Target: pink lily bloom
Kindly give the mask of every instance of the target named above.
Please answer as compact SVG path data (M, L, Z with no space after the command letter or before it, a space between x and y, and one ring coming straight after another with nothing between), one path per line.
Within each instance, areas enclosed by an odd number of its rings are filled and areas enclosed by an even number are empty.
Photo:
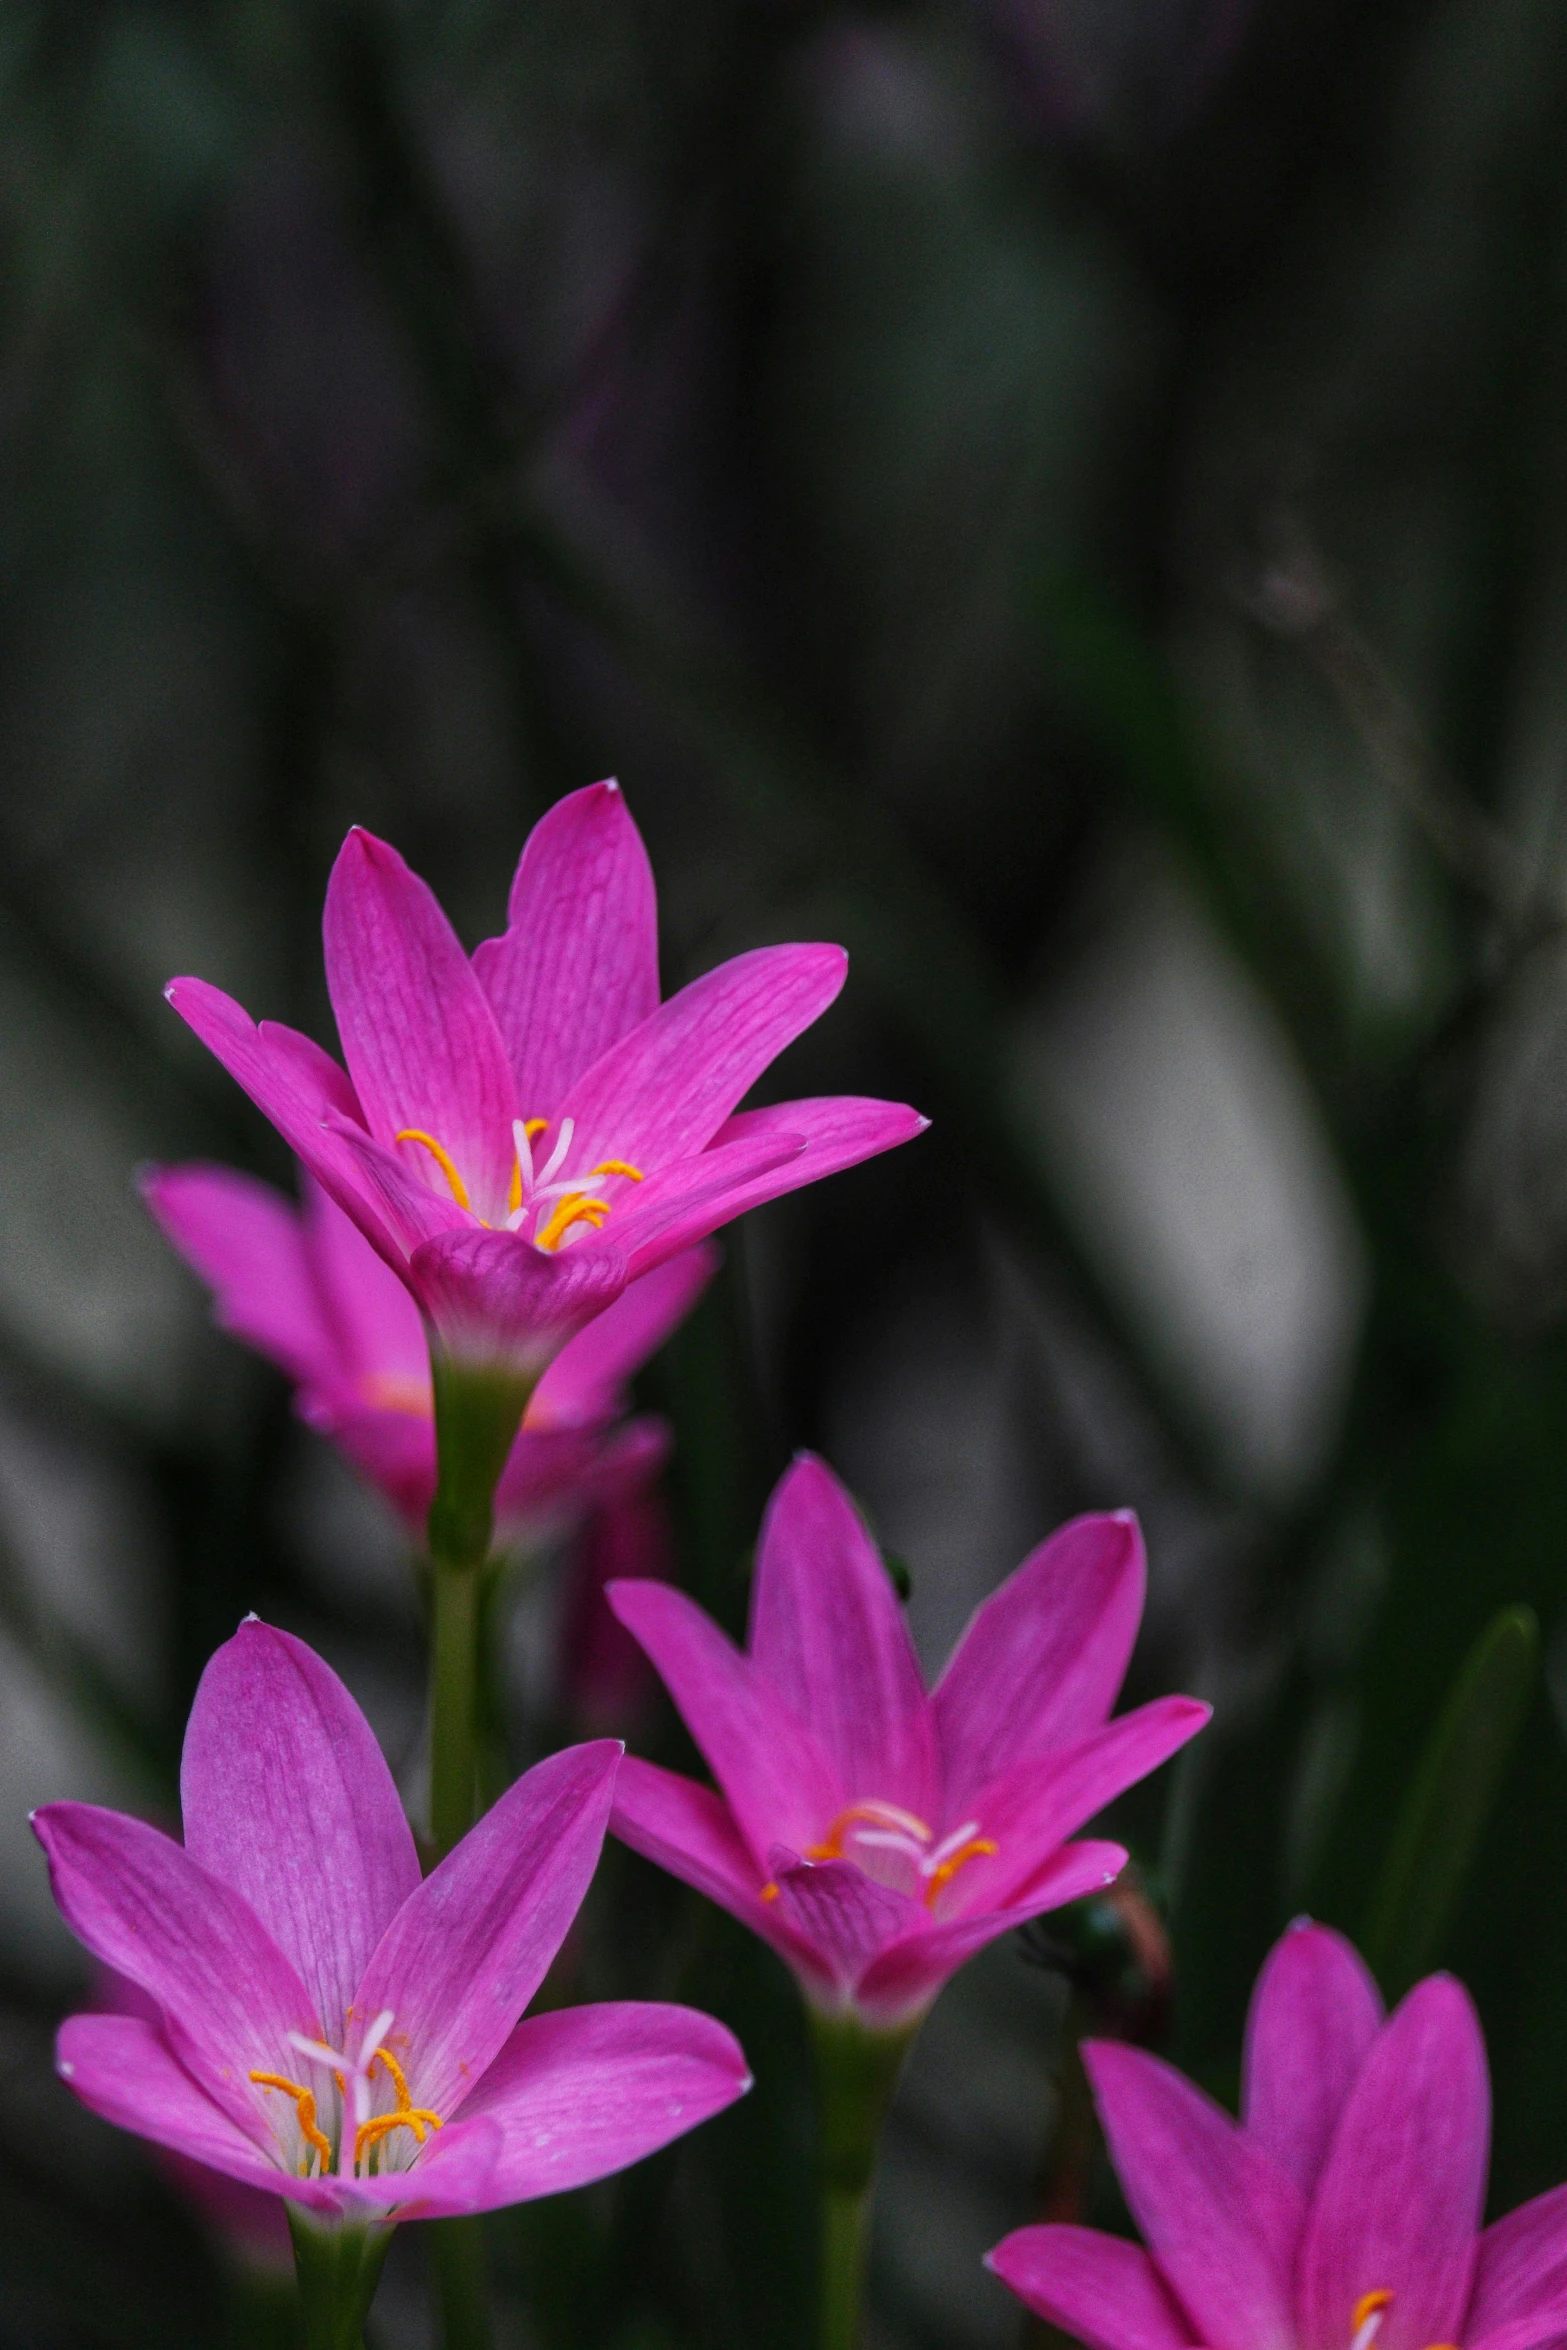
M600 1852L620 1750L612 1740L566 1749L528 1772L424 1881L388 1768L360 1711L332 1671L301 1641L249 1619L208 1664L191 1714L182 1761L183 1845L138 1820L92 1806L61 1802L34 1815L59 1907L80 1941L155 2004L157 2023L131 2014L75 2015L60 2029L59 2074L90 2110L174 2153L332 2220L374 2221L482 2211L598 2179L646 2155L731 2103L749 2084L740 2048L715 2020L678 2006L626 2002L522 2016L577 1913Z
M622 1765L611 1824L618 1837L730 1910L780 1952L815 2007L891 2032L914 2022L965 1958L1013 1926L1110 1883L1126 1860L1124 1848L1103 1841L1067 1842L1073 1831L1187 1741L1209 1718L1206 1705L1171 1696L1109 1722L1140 1620L1146 1574L1140 1536L1130 1515L1081 1519L1053 1536L977 1611L934 1692L927 1693L902 1611L883 1563L847 1493L821 1461L802 1455L775 1491L761 1532L744 1655L683 1593L655 1582L613 1584L610 1602L653 1661L718 1783L718 1792L635 1758Z
M1148 2249L1077 2226L1024 2227L995 2248L987 2264L1037 2313L1096 2350L1400 2350L1529 2350L1567 2338L1567 2188L1557 2189L1481 2231L1489 2155L1490 2093L1483 2038L1468 1994L1449 1976L1426 1978L1387 2019L1372 1979L1352 1948L1338 1934L1300 1920L1268 1956L1248 2016L1240 2123L1164 2062L1120 2043L1086 2043L1083 2051L1115 2167Z
M294 1030L252 1021L233 1000L198 978L174 979L166 994L409 1289L437 1345L452 1359L535 1378L573 1332L636 1278L753 1206L908 1140L928 1123L908 1107L836 1096L737 1113L737 1104L784 1047L827 1010L843 984L847 959L834 945L783 945L739 955L660 1004L654 886L644 846L612 781L566 796L529 837L512 886L507 930L468 958L432 894L390 846L356 827L330 875L324 917L325 971L347 1070Z
M408 1290L326 1193L306 1175L300 1207L266 1184L224 1167L191 1164L150 1170L142 1179L143 1195L169 1240L213 1290L217 1320L296 1382L296 1408L307 1423L332 1440L420 1534L428 1514L436 1473L433 1387L423 1323ZM625 1420L627 1383L691 1309L717 1267L717 1247L701 1243L642 1276L564 1347L533 1392L496 1492L497 1536L503 1548L568 1531L586 1512L626 1499L649 1485L668 1453L668 1431L653 1417Z

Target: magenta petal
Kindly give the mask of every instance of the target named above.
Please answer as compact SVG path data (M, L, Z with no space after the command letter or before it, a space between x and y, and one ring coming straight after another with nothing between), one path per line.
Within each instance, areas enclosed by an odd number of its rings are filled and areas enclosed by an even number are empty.
M167 1238L213 1291L216 1321L276 1364L297 1382L336 1377L342 1366L337 1334L325 1315L312 1278L298 1209L271 1186L221 1166L194 1163L146 1170L139 1179L143 1197Z
M603 2003L524 2018L463 2107L460 2120L437 2140L416 2170L419 2207L430 2213L494 2208L562 2191L612 2174L652 2153L733 2103L751 2084L741 2047L721 2024L686 2007L657 2003ZM487 2141L483 2187L456 2177L469 2131L485 2125L500 2138Z
M1291 2278L1304 2207L1298 2188L1235 2122L1172 2067L1145 2053L1115 2043L1089 2042L1082 2049L1115 2166L1132 2213L1164 2277L1202 2341L1213 2350L1286 2350L1293 2340Z
M647 853L617 784L610 780L572 793L556 803L536 825L524 848L510 892L507 932L476 949L473 964L509 1050L524 1116L554 1117L568 1090L601 1055L659 1008L656 890Z
M1288 1929L1265 1962L1252 1998L1247 2024L1241 2112L1246 2127L1309 2196L1314 2189L1338 2115L1383 2023L1383 2003L1367 1968L1344 1937L1302 1918Z
M612 1047L572 1086L560 1112L577 1123L571 1164L585 1166L610 1157L626 1159L648 1171L703 1150L746 1092L784 1048L827 1009L843 985L847 961L840 948L823 945L792 945L758 949L736 957L688 985Z
M180 1776L186 1848L193 1859L242 1895L301 1976L332 2046L341 2045L355 1988L381 1936L421 1879L414 1843L388 1767L361 1711L336 1675L302 1641L251 1619L214 1654L203 1674L188 1723Z
M797 1159L803 1146L798 1136L766 1135L747 1142L725 1145L665 1165L630 1196L618 1202L609 1234L626 1255L631 1273L640 1276L707 1235L741 1211L734 1203L748 1199L757 1178Z
M56 2070L82 2103L105 2120L254 2187L283 2196L298 2186L197 2084L174 2057L159 2030L139 2016L86 2014L67 2019L58 2034Z
M1029 2226L1013 2232L986 2257L986 2264L1034 2313L1093 2350L1189 2350L1196 2338L1144 2250L1134 2244L1078 2226Z
M1567 2299L1567 2185L1537 2197L1483 2231L1464 2337L1472 2345L1503 2326L1532 2319L1541 2311L1556 2312Z
M1078 1519L1057 1531L975 1612L933 1695L949 1809L956 1814L987 1781L1021 1762L1079 1740L1106 1719L1123 1679L1141 1618L1146 1565L1139 1528L1129 1512Z
M929 1128L930 1120L909 1106L868 1097L834 1096L801 1098L731 1116L715 1134L712 1147L719 1148L743 1141L756 1141L771 1133L800 1135L805 1145L797 1157L753 1179L735 1198L734 1215L856 1165L911 1140Z
M33 1826L46 1855L57 1904L71 1929L94 1955L149 1994L162 2012L170 2045L201 2086L243 2130L255 2129L258 2101L244 2079L249 2068L276 2069L290 2030L319 2038L321 2027L302 1980L240 1894L202 1867L171 1839L136 1819L88 1805L57 1802L34 1815Z
M621 1293L628 1279L625 1261L616 1249L588 1243L557 1254L543 1253L516 1234L468 1229L446 1233L419 1245L410 1262L410 1281L447 1354L479 1363L506 1360L538 1375L584 1323Z
M544 1427L558 1421L581 1423L607 1418L623 1406L625 1386L691 1310L721 1261L717 1247L710 1243L681 1252L631 1284L614 1303L588 1324L553 1361L534 1395L528 1414L529 1425Z
M1567 2299L1558 2298L1487 2332L1476 2333L1471 2320L1466 2332L1466 2350L1560 2350L1567 2341Z
M355 2013L361 2020L392 2010L394 2044L408 2043L406 2063L415 2101L448 2117L474 2087L507 2039L555 1955L583 1899L601 1849L621 1750L617 1741L602 1741L563 1750L526 1772L406 1901L373 1954L355 1997Z
M636 1637L662 1677L691 1734L713 1772L756 1861L763 1863L776 1842L798 1851L822 1839L847 1798L817 1740L780 1705L748 1660L688 1597L667 1584L641 1579L612 1582L605 1593L614 1612Z
M1451 1978L1437 1976L1416 1986L1379 2034L1344 2105L1315 2194L1300 2260L1300 2330L1305 2350L1340 2350L1347 2317L1363 2294L1377 2289L1392 2292L1376 2350L1418 2350L1459 2339L1469 2298L1487 2172L1490 2096L1483 2042L1468 1994Z
M309 1269L323 1311L334 1329L345 1370L357 1382L405 1381L428 1391L429 1359L424 1324L400 1271L392 1268L326 1192L307 1175L303 1190L303 1234Z
M849 1861L829 1859L814 1863L794 1858L778 1846L771 1857L778 1892L775 1904L785 1922L809 1942L840 1997L848 1998L872 1959L888 1944L902 1937L921 1916L920 1906L906 1894L875 1882Z
M739 1834L726 1804L712 1789L629 1755L617 1775L611 1830L625 1844L707 1896L775 1946L790 1964L822 1972L810 1942L779 1914L779 1901L762 1901L763 1871Z
M827 1466L812 1455L798 1457L771 1497L759 1539L748 1644L754 1672L797 1719L815 1733L849 1801L875 1796L930 1819L938 1799L934 1729L920 1666L889 1576L853 1502Z
M433 894L390 846L357 827L347 837L328 882L323 928L327 982L347 1065L370 1132L389 1148L402 1130L419 1129L438 1139L463 1176L476 1214L492 1223L505 1217L514 1164L513 1121L520 1113L510 1064L496 1020L470 963ZM435 1161L415 1144L405 1144L409 1164L434 1189L447 1187Z
M1003 1906L969 1912L933 1925L920 1924L880 1951L869 1964L856 1989L856 2006L869 2021L891 2027L927 2008L946 1980L980 1948L1044 1912L1102 1890L1115 1880L1128 1859L1124 1846L1098 1840L1084 1840L1063 1845L1014 1900Z

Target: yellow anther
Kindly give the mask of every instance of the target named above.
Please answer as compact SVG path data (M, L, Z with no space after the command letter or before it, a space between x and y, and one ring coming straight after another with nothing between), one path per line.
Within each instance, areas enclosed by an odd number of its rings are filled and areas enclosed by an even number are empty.
M397 2111L400 2115L410 2110L410 2098L405 2074L399 2062L383 2044L375 2050L370 2069L377 2063L381 2064L392 2081L397 2098Z
M955 1853L940 1863L931 1873L924 1897L927 1905L932 1904L942 1889L968 1861L977 1856L995 1854L998 1848L992 1839L979 1837L970 1839Z
M930 1842L932 1831L923 1820L895 1805L873 1800L847 1807L832 1823L825 1841L807 1849L806 1857L814 1861L843 1857L842 1846L845 1833L854 1823L896 1832L923 1843Z
M307 2143L319 2156L323 2175L330 2170L332 2162L332 2146L317 2124L315 2095L310 2089L278 2074L252 2069L247 2076L251 2082L266 2089L275 2089L295 2099L300 2130ZM309 2158L307 2154L300 2176L309 2176Z
M591 1172L596 1175L610 1175L621 1176L639 1183L645 1179L643 1171L623 1160L610 1159L598 1164Z
M397 1143L408 1141L417 1143L429 1151L436 1161L447 1180L454 1200L458 1206L471 1212L470 1200L464 1181L449 1153L437 1139L423 1130L407 1129L399 1132L395 1138Z
M776 1881L770 1881L760 1889L760 1899L765 1903L776 1901L780 1896L780 1889Z
M1386 2308L1392 2304L1394 2296L1390 2290L1382 2289L1365 2293L1355 2304L1351 2321L1351 2332L1357 2333L1368 2318L1376 2312Z
M420 2147L424 2143L427 2129L439 2130L443 2125L439 2115L428 2109L410 2108L374 2117L362 2124L356 2132L353 2158L356 2169L367 2152L400 2127L410 2127Z
M539 1134L543 1133L547 1129L549 1122L547 1118L537 1117L525 1121L524 1131L530 1142Z
M608 1203L578 1194L569 1194L558 1202L545 1224L534 1236L536 1247L547 1251L555 1249L567 1230L579 1222L591 1222L597 1230L610 1213Z
M514 1165L508 1192L508 1208L510 1213L515 1214L520 1210L523 1200L523 1187L520 1154L514 1158Z

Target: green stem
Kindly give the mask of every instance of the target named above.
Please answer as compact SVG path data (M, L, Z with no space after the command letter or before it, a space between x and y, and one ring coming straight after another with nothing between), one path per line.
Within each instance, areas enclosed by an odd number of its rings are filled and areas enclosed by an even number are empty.
M431 1776L430 1825L432 1840L443 1857L474 1825L477 1796L477 1721L482 1569L436 1564L433 1581L433 1630L430 1673Z
M429 2222L426 2230L440 2311L442 2350L491 2350L493 2338L486 2278L485 2252L482 2221L477 2217L465 2216Z
M917 2024L892 2031L873 2031L852 2015L828 2016L811 2012L820 2106L819 2167L822 2215L819 2350L860 2350L873 2176L882 2126Z
M319 2224L291 2202L286 2208L293 2244L308 2350L363 2350L363 2328L393 2231L386 2225Z

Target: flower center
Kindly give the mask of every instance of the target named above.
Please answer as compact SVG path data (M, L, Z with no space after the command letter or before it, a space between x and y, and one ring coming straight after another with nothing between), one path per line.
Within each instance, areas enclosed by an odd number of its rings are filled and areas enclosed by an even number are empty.
M611 1212L611 1203L595 1196L603 1181L618 1176L640 1184L644 1172L623 1159L605 1159L584 1176L560 1178L558 1173L572 1145L575 1121L563 1119L555 1145L542 1167L535 1168L532 1142L548 1128L548 1119L513 1120L514 1158L504 1229L518 1232L531 1215L535 1220L530 1237L534 1246L551 1253L557 1250L569 1232L582 1223L598 1229ZM451 1154L436 1136L418 1128L400 1130L394 1140L415 1143L432 1156L458 1207L475 1214L466 1183ZM480 1217L481 1226L492 1228L486 1219Z
M1355 2304L1351 2317L1351 2333L1350 2350L1370 2350L1382 2328L1387 2310L1392 2306L1395 2296L1389 2289L1378 2289L1363 2294ZM1457 2350L1457 2346L1450 2344L1431 2344L1426 2350Z
M978 1833L979 1822L971 1819L938 1840L929 1824L903 1808L876 1798L848 1806L835 1818L824 1840L808 1848L805 1857L812 1861L849 1859L872 1879L900 1890L918 1893L929 1908L969 1860L997 1852L996 1842Z
M288 2035L289 2045L330 2078L332 2134L322 2127L316 2090L283 2074L254 2068L247 2076L259 2089L292 2098L303 2148L297 2175L376 2175L389 2166L380 2150L393 2133L410 2131L416 2149L424 2145L428 2132L442 2128L442 2118L431 2109L413 2106L403 2067L385 2042L394 2017L388 2010L378 2018L352 2061L342 2052L293 2032ZM395 2100L391 2110L371 2111L374 2098L388 2084Z

